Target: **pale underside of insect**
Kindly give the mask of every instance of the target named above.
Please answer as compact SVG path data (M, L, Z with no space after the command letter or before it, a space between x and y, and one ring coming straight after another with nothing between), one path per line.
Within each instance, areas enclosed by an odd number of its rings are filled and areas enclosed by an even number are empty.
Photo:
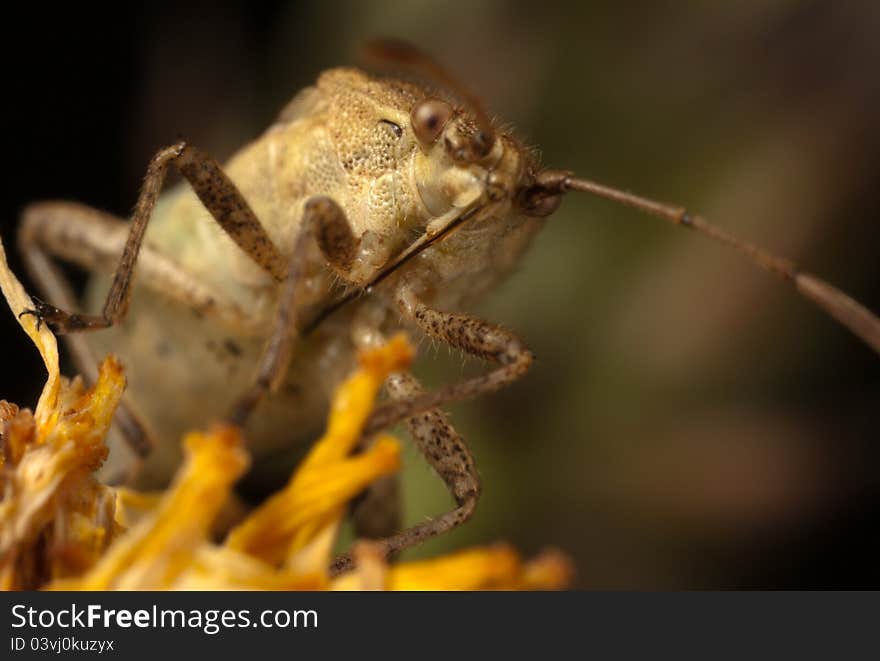
M223 415L246 428L252 451L266 475L287 470L291 448L307 442L319 433L331 391L353 366L356 349L374 345L404 326L494 364L487 373L426 393L411 374L396 375L386 384L390 401L374 412L364 436L406 419L412 438L454 496L458 507L449 513L398 533L394 509L382 497L367 498L357 522L365 535L385 538L386 552L393 553L462 523L473 513L481 486L471 454L437 406L499 389L527 372L533 356L512 332L456 311L489 291L516 263L566 192L576 190L595 193L709 235L736 248L762 268L781 277L880 352L880 323L870 311L823 281L797 270L794 265L735 239L685 211L576 178L567 172L540 170L532 152L510 134L496 130L474 97L430 59L408 46L384 42L372 47L373 56L432 82L373 76L355 69L332 69L295 97L269 129L222 167L186 142L160 150L151 163L131 223L71 202L40 203L27 208L19 238L30 272L53 305L40 302L33 314L68 336L73 355L87 376L93 376L97 357L113 350L125 361L130 384L118 424L121 441L112 450L109 468L119 474L134 465L130 475L141 484L162 484L180 460L178 438L210 417ZM87 298L102 311L92 315L70 313L75 300L49 255L65 258L97 273L114 274L106 296L107 275L94 277ZM165 171L172 163L188 181L159 197ZM136 262L137 286L131 287Z

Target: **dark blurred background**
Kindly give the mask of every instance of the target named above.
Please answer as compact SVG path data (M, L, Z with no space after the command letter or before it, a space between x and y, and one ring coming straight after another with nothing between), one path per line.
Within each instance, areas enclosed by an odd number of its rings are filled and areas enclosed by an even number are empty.
M794 259L880 311L880 8L874 1L746 0L737 3L503 2L225 2L222 9L179 3L160 8L50 9L33 2L5 23L2 238L20 275L13 241L19 210L30 200L68 197L123 215L133 205L146 163L155 150L182 135L222 159L260 132L288 99L326 67L354 62L358 44L370 36L393 35L417 43L467 80L492 112L512 123L526 140L541 147L544 163L697 209L722 226ZM411 554L417 556L495 539L507 539L529 553L551 543L573 554L582 587L880 587L880 359L784 286L706 240L584 196L565 200L515 277L475 311L521 333L540 360L525 380L501 394L453 407L454 421L474 450L485 481L483 499L472 524ZM33 405L43 380L41 362L10 314L0 314L0 398ZM407 520L414 522L450 506L443 487L410 448L405 452ZM424 344L420 372L434 384L460 376L462 360Z

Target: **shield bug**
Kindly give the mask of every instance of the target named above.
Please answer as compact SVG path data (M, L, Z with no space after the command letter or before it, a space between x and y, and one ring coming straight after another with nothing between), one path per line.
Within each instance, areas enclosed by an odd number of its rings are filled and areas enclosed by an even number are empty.
M41 283L46 301L30 312L68 337L84 372L94 369L94 354L116 351L126 358L130 387L118 427L140 462L135 478L143 484L162 482L179 459L176 443L181 433L217 413L246 428L258 461L314 437L324 417L329 392L351 368L354 353L404 326L490 363L488 372L426 393L410 374L399 374L388 382L390 401L375 411L364 435L405 420L414 440L447 485L458 505L452 512L384 538L390 554L461 524L473 513L481 486L471 454L438 406L500 389L528 372L533 355L514 333L457 310L491 290L513 269L531 241L568 192L584 192L604 197L727 244L764 270L784 280L880 352L880 324L871 312L832 286L788 262L715 228L696 214L538 165L534 152L488 118L478 99L450 74L419 51L402 43L380 42L369 49L374 61L403 73L394 75L372 74L356 69L331 69L291 101L265 133L222 166L185 141L163 148L152 160L130 224L72 202L35 204L26 210L19 238L33 277ZM96 272L114 273L107 294L107 278L96 277L87 296L101 306L98 314L80 314L49 256L66 258ZM167 168L178 169L187 182L160 195ZM384 537L394 525L365 523L363 528ZM126 456L120 446L113 451L114 466L121 467Z

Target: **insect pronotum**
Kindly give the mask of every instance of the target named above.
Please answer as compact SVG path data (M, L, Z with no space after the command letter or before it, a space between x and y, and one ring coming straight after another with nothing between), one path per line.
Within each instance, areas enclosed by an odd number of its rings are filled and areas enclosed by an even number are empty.
M114 447L110 465L141 484L162 483L180 458L175 443L181 432L217 413L246 428L258 460L311 437L321 423L330 391L350 368L357 348L377 343L403 325L491 364L488 372L426 392L411 374L397 374L386 384L390 400L378 407L368 422L364 437L401 421L456 500L455 510L401 531L381 498L366 498L355 518L361 532L381 539L388 555L457 526L472 515L482 486L471 455L439 406L497 390L525 375L534 357L516 334L457 310L503 280L568 192L584 192L609 199L724 243L819 307L880 353L880 322L870 311L831 285L787 261L732 236L685 210L580 178L567 171L539 169L530 150L490 120L476 97L440 66L412 46L384 40L367 48L374 64L402 72L391 77L348 68L328 70L290 102L269 129L222 166L185 141L160 149L151 161L130 223L70 202L39 203L26 208L19 237L29 270L47 299L28 312L68 336L73 354L87 376L94 372L95 354L111 351L129 352L129 392L117 423L135 456ZM99 314L79 314L69 289L50 260L54 255L98 272L114 272L107 294L105 279L95 278L88 297L104 299ZM160 196L165 174L172 165L187 182ZM335 564L336 571L348 567L351 560L344 555Z

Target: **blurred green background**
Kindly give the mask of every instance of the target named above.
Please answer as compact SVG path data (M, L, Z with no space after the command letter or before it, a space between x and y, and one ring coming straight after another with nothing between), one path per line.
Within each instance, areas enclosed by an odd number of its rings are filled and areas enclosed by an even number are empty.
M358 45L371 36L397 36L418 44L463 78L488 106L542 152L544 164L697 209L717 224L799 262L880 311L880 6L873 2L771 0L732 2L386 2L225 3L222 9L187 5L115 9L97 16L30 9L4 54L11 80L7 103L7 183L1 235L10 250L18 209L34 199L73 198L123 215L132 206L149 156L180 134L222 159L262 130L291 96L326 67L355 62ZM471 524L410 554L416 556L503 538L530 552L552 543L575 558L579 587L769 587L880 586L880 451L880 363L877 356L778 282L711 242L586 196L569 196L516 274L474 312L519 332L539 358L533 372L506 392L452 408L454 423L473 449L484 480L484 496ZM4 366L0 373L0 398L33 403L41 380L24 381L21 372L40 374L39 362L9 315L3 315ZM407 521L419 521L451 505L440 482L411 448L404 454ZM480 366L423 343L419 373L431 384L446 382Z

